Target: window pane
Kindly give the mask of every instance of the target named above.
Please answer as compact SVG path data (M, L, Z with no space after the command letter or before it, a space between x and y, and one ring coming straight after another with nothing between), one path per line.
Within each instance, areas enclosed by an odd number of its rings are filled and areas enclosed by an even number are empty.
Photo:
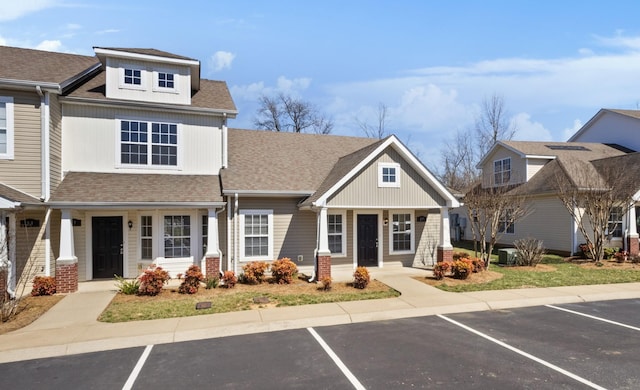
M164 216L164 249L165 257L171 258L176 257L190 257L190 216Z

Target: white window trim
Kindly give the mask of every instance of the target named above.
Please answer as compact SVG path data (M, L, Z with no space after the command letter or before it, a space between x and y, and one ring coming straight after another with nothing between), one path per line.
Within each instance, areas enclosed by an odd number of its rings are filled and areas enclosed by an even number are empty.
M154 69L152 73L153 75L153 80L152 89L154 92L173 93L178 93L178 88L179 76L178 72L174 70L164 69ZM159 85L159 73L173 74L174 78L174 88L160 87Z
M388 226L389 246L389 255L415 254L415 214L414 210L389 210L388 216L389 220ZM411 229L410 250L395 251L393 248L393 214L409 214L411 219Z
M493 180L495 185L504 185L508 184L511 180L512 165L511 164L511 157L506 157L504 158L498 159L493 161ZM504 169L504 162L508 160L509 162L510 167L508 171L509 173L509 180L505 183L503 179L505 170ZM496 168L495 167L497 162L501 162L501 165L502 169L500 172L500 177L501 182L499 183L497 182L496 177L498 172L496 172Z
M507 220L506 215L503 219L503 217L499 217L498 233L501 234L511 235L515 235L515 221L508 225L507 227ZM510 229L514 230L511 232L507 231ZM503 231L500 231L501 226L503 229Z
M342 251L339 253L331 253L332 257L346 257L347 253L346 254L347 242L347 220L346 211L337 211L329 212L328 215L340 215L342 218L342 231L341 235L342 239Z
M116 119L115 123L116 127L115 131L116 131L115 141L116 145L115 168L122 169L143 169L166 170L183 170L183 155L184 141L182 137L182 124L180 123L156 119L152 119L129 117L121 117ZM121 138L121 121L128 121L147 122L148 140L148 164L123 164L121 161L121 147L122 143ZM169 165L154 165L151 163L152 153L152 141L151 139L152 123L171 124L175 124L177 127L177 165L173 166Z
M0 96L0 103L5 103L6 113L6 130L7 148L6 153L0 153L0 159L10 160L14 159L14 98L7 96Z
M380 162L378 165L378 187L387 187L400 188L400 164L396 163L387 163ZM396 175L395 176L396 179L395 182L383 182L383 168L395 168Z
M158 257L166 259L165 255L164 238L164 219L168 216L190 216L190 257L182 257L170 258L173 259L189 259L193 260L200 251L198 248L201 246L200 240L198 237L198 233L200 229L196 225L194 228L194 223L197 219L197 212L184 210L175 210L171 211L167 211L160 214L157 220L154 224L158 230L158 236L157 245L159 252ZM199 220L195 223L199 225ZM154 240L156 237L154 234Z
M138 235L138 259L143 262L152 262L157 256L155 245L157 240L156 231L155 233L154 225L157 219L153 214L141 213L138 217L137 227ZM142 257L142 238L143 240L142 231L142 217L151 217L151 258L147 259Z
M243 262L260 260L269 261L274 260L274 249L273 245L274 241L273 216L273 210L261 209L248 209L244 210L239 210L240 219L239 228L239 235L240 261ZM247 215L267 215L268 229L268 252L266 256L245 256L245 234L244 236L245 227L244 216Z
M119 88L124 89L128 89L139 90L143 91L147 89L146 84L147 86L147 72L145 68L139 65L125 64L120 64L118 70L118 84ZM124 73L125 69L129 69L138 70L141 72L141 84L139 85L131 84L127 84L123 81L125 76Z

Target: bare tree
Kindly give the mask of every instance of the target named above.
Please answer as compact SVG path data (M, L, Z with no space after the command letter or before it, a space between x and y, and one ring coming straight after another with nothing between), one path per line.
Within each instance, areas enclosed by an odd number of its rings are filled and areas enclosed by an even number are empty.
M508 113L505 107L504 100L502 96L495 93L491 97L483 99L482 110L476 119L475 126L476 135L480 150L480 157L487 153L496 141L503 140L508 140L512 139L518 129L513 124L509 122Z
M514 186L485 186L478 184L465 194L463 201L467 207L468 219L473 236L475 251L480 250L480 256L488 269L490 262L490 256L497 242L504 233L509 232L517 221L528 215L530 211L525 196L514 191Z
M575 222L587 245L587 250L593 259L598 263L604 256L604 247L617 227L617 218L611 219L612 215L625 215L632 206L632 198L638 187L638 171L637 167L640 162L640 157L636 154L598 160L593 162L575 161L556 161L554 184L557 195Z
M467 189L480 178L480 171L475 167L476 161L472 139L472 135L470 131L462 131L458 130L453 139L445 143L441 156L440 179L445 186L452 189L460 191Z
M254 125L261 129L273 131L311 132L319 134L330 134L333 128L333 122L322 113L312 104L308 102L283 93L272 96L262 95L259 99L259 106L254 121Z
M364 133L366 137L371 138L383 139L389 134L386 128L386 124L388 112L388 107L383 103L379 103L378 108L377 118L377 122L374 126L365 121L355 118L358 125Z

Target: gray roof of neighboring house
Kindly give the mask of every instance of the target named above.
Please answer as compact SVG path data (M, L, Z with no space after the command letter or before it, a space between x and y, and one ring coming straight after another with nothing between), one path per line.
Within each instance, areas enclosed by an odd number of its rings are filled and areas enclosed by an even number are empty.
M69 172L58 187L51 197L49 203L56 205L69 203L90 204L108 204L112 203L131 204L170 204L193 203L217 203L223 201L221 194L220 181L218 175L182 175L148 174L99 173L87 172Z
M615 146L600 143L574 142L555 142L533 141L499 141L503 144L525 155L546 156L560 158L574 158L588 161L625 154Z
M0 183L0 197L4 198L10 201L19 203L28 204L41 204L42 202L37 198L23 192L10 186Z
M207 109L227 111L233 114L237 113L237 109L228 89L226 82L202 79L200 81L200 89L196 91L192 91L191 103L189 106L179 105L172 105L179 108L184 107L191 107ZM106 84L106 72L102 71L67 95L71 98L80 98L102 100L106 102L111 100L105 96Z
M620 114L638 119L640 119L640 110L634 110L614 109L603 109L604 111L608 111Z
M228 129L228 168L221 170L222 183L225 193L239 192L274 193L300 193L309 195L315 192L328 177L338 177L343 170L340 165L347 165L348 156L357 151L367 149L381 142L376 139L357 137L275 132L259 130ZM344 157L343 162L337 166L336 164ZM357 159L355 155L350 158Z
M82 75L89 69L99 66L100 63L97 57L53 52L4 46L0 46L0 83L4 80L14 80L27 81L35 83L45 83L56 84L64 88L66 85Z

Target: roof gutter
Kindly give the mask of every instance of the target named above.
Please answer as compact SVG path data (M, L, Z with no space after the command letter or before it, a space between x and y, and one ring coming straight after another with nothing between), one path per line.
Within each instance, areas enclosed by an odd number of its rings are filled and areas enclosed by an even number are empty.
M32 81L9 79L0 79L0 85L17 88L28 90L32 90L35 88L40 88L40 89L59 94L63 91L60 85L56 83L50 83L38 81Z
M262 190L235 190L229 189L223 191L223 195L234 195L236 194L245 196L262 197L295 197L308 196L312 195L315 191L306 190L302 191L291 191L269 190L266 191Z
M225 206L227 202L68 202L62 201L58 202L54 201L45 203L52 208L57 209L113 209L132 208L145 209L168 208L198 208L221 207Z
M78 97L64 96L59 98L61 103L111 107L116 106L127 108L141 108L153 111L158 111L165 112L169 111L184 112L188 112L196 114L217 114L230 117L235 118L238 113L238 110L215 109L202 108L183 105L163 105L155 103L147 103L134 101L116 100L109 100Z

